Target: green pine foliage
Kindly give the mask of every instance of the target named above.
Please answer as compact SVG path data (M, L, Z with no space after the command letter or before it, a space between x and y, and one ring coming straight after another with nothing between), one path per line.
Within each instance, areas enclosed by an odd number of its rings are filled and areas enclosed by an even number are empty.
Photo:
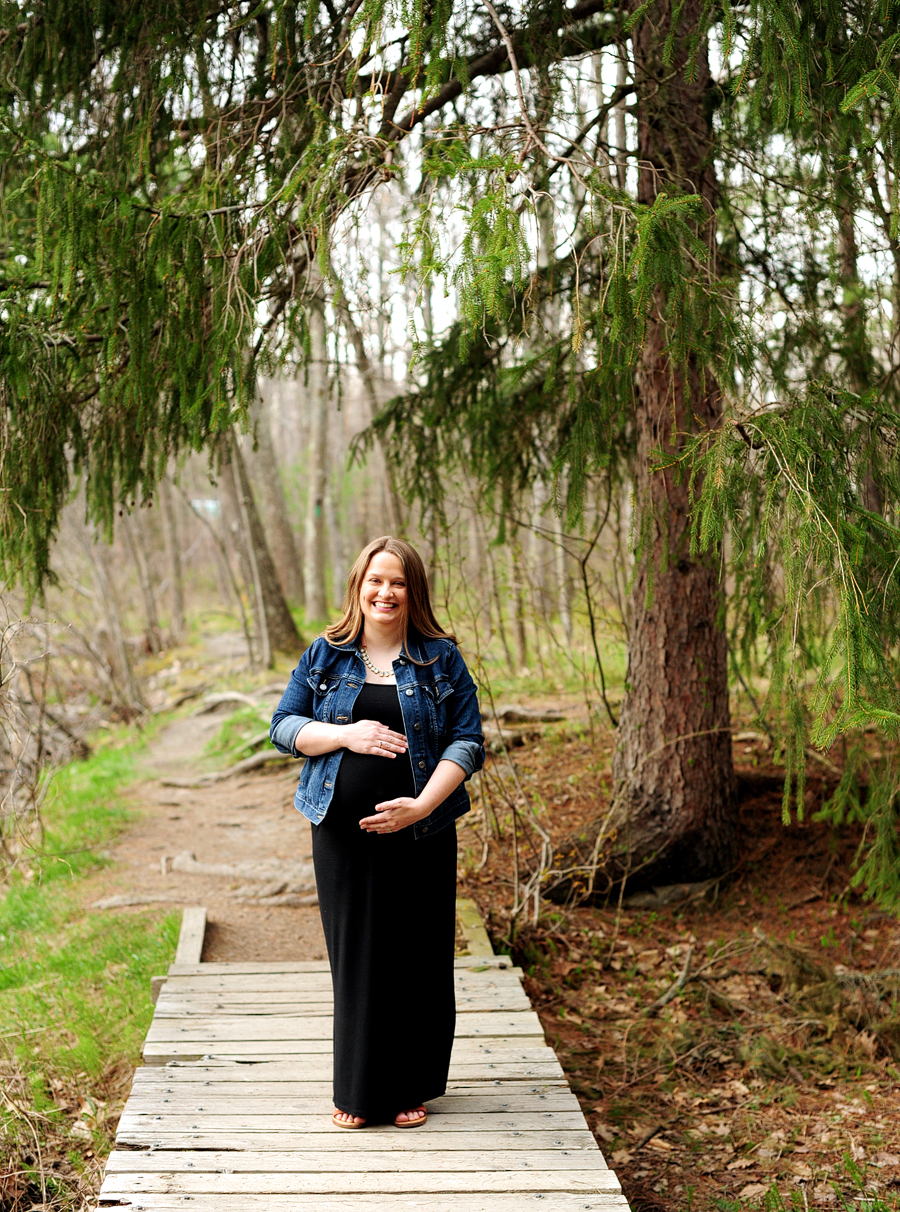
M506 512L534 479L557 480L570 524L634 477L634 381L651 308L663 305L670 368L693 384L710 374L723 392L726 419L716 431L668 435L695 492L694 549L724 544L734 661L769 682L764 712L778 736L789 777L786 804L802 805L806 750L876 726L884 740L847 750L852 772L829 811L861 814L870 825L861 880L886 903L898 904L895 776L887 756L898 737L898 574L897 385L900 380L900 249L897 198L900 175L900 0L705 2L689 35L688 74L706 38L716 70L703 108L711 125L718 187L714 217L692 187L668 188L644 206L610 163L611 97L591 99L592 58L663 22L660 64L672 66L689 4L542 1L492 12L476 4L381 0L317 3L178 0L0 0L0 568L35 591L46 581L59 513L81 477L90 518L108 530L119 508L149 497L168 459L243 421L258 371L306 350L306 286L312 258L330 278L331 244L351 240L368 195L399 177L410 199L399 247L418 290L454 289L459 319L439 344L418 341L414 391L386 407L374 427L389 442L408 493L440 510L441 472L463 465ZM539 262L535 246L547 205L557 212L556 246ZM656 80L633 80L616 99L628 109L656 90Z

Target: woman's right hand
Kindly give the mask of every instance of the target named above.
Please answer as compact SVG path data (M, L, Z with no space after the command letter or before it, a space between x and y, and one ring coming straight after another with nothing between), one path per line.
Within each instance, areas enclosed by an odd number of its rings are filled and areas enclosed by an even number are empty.
M352 724L343 726L340 730L343 747L360 754L370 754L393 758L406 752L408 747L407 738L401 733L395 732L377 721L363 720Z

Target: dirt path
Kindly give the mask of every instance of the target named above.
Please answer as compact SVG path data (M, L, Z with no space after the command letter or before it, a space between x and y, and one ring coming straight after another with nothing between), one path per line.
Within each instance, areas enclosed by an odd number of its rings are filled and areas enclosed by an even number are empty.
M204 904L209 914L203 960L323 960L326 955L315 895L309 824L295 811L292 801L299 770L293 765L191 788L166 785L195 780L209 765L202 761L205 746L221 727L232 706L209 712L200 704L165 727L150 744L142 763L148 777L127 796L138 812L137 819L110 850L111 864L89 879L87 900L95 912L104 912L104 904L120 912L145 912L148 905L159 903L161 910L186 904ZM216 636L205 642L202 667L226 678L230 668L237 674L244 657L238 637ZM279 691L254 695L263 710L278 703Z

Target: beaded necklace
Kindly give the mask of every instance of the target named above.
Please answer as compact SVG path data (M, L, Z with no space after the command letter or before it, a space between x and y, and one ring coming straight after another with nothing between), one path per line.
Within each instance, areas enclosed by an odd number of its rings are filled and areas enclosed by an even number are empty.
M386 671L380 669L374 665L369 656L365 645L361 645L360 652L366 666L375 674L383 678L390 678L394 676L393 669Z

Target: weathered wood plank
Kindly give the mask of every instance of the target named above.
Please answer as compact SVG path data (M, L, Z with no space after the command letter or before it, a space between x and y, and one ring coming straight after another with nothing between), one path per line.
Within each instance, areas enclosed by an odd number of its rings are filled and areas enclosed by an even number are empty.
M426 1212L520 1212L539 1198L541 1212L629 1212L614 1175L608 1169L521 984L521 973L504 957L469 957L456 967L457 1027L447 1094L429 1103L429 1125L416 1132L399 1132L391 1125L376 1125L351 1135L330 1125L332 1002L328 963L173 964L163 987L145 1046L145 1066L136 1073L102 1191L99 1206L128 1202L134 1212L182 1211L186 1199L197 1212L246 1212L248 1199L262 1212L384 1212L385 1207Z
M235 1064L233 1057L236 1052L251 1054L255 1052L261 1063L266 1052L271 1063L290 1053L302 1054L306 1052L320 1053L331 1052L331 1040L299 1040L295 1039L269 1040L184 1040L184 1036L179 1040L150 1040L147 1047L176 1048L180 1043L196 1059L201 1059L205 1051L213 1053L225 1063ZM489 1060L520 1060L524 1063L534 1060L555 1060L555 1052L534 1036L520 1035L515 1039L499 1036L468 1036L454 1042L453 1053L454 1058L469 1058L480 1057ZM173 1059L177 1059L179 1052L173 1052Z
M516 1080L531 1080L538 1081L561 1080L564 1075L557 1059L551 1055L550 1059L543 1061L532 1061L524 1065L514 1060L506 1062L498 1059L489 1063L478 1060L460 1059L452 1063L450 1073L452 1080L489 1080L493 1078ZM245 1058L249 1062L263 1061L274 1064L282 1059L286 1069L285 1080L290 1080L292 1072L304 1078L330 1079L332 1072L331 1053L283 1059L277 1055ZM193 1060L162 1058L159 1063L159 1072L170 1072L172 1064L214 1063L218 1059L229 1065L237 1058L224 1056L205 1059L198 1057ZM144 1056L147 1067L156 1067L154 1058ZM300 1068L292 1067L299 1058L303 1063Z
M451 1062L450 1077L452 1081L488 1081L564 1082L564 1074L555 1056L551 1052L546 1060L522 1062L514 1059L508 1061L486 1058L467 1059L458 1057ZM173 1061L158 1065L151 1062L143 1067L149 1071L167 1075L167 1080L200 1081L193 1075L205 1073L203 1080L214 1084L218 1079L214 1074L228 1075L228 1079L252 1086L256 1080L253 1070L261 1069L262 1065L237 1065L227 1058L219 1060ZM278 1058L264 1062L273 1076L267 1080L295 1081L316 1080L331 1080L332 1072L331 1053L306 1057L298 1066L296 1057L277 1064ZM250 1071L243 1077L239 1070ZM218 1062L222 1066L218 1070L214 1067Z
M476 904L473 900L465 898L457 898L457 919L465 937L469 956L474 957L493 957L494 953L480 913Z
M544 1059L555 1059L555 1052L545 1043L526 1038L506 1039L499 1037L486 1039L474 1038L455 1039L453 1046L453 1057L479 1057L491 1060L498 1058L526 1061ZM223 1058L204 1062L183 1062L173 1061L173 1067L180 1067L186 1064L196 1065L207 1064L213 1067L236 1067L237 1063L230 1059Z
M207 913L206 909L198 906L186 906L183 911L182 920L175 958L175 965L198 965L201 957L206 927Z
M435 1194L403 1197L403 1212L518 1212L533 1207L536 1212L628 1212L628 1206L621 1192L532 1194L499 1192L488 1194ZM252 1212L386 1212L382 1194L355 1193L348 1195L258 1195L253 1199ZM192 1212L247 1212L247 1197L198 1194L191 1198ZM134 1212L184 1212L184 1204L179 1195L144 1193L130 1205Z
M241 971L241 965L234 966L215 964L179 965L184 971L166 973L166 979L175 983L177 988L256 988L261 986L279 988L331 988L331 970L325 961L310 972L289 972L278 967L276 971L260 972L253 968L249 971ZM487 966L459 967L453 969L453 983L474 985L489 984L503 987L521 982L523 968L511 967L500 968L492 964Z
M275 1131L284 1126L283 1116L251 1113L217 1114L214 1110L195 1115L163 1113L162 1108L157 1115L146 1115L131 1111L127 1103L120 1120L120 1131L150 1128L156 1122L168 1133L221 1130L226 1131ZM477 1132L481 1130L535 1131L545 1128L563 1130L584 1128L585 1122L580 1110L557 1112L531 1112L482 1115L465 1113L440 1115L439 1126L442 1132ZM322 1116L313 1114L294 1115L292 1123L295 1132L314 1131L322 1127Z
M172 1041L199 1041L238 1040L245 1043L261 1041L292 1039L298 1041L306 1040L331 1039L333 1031L332 1017L297 1014L231 1016L224 1013L180 1018L154 1017L146 1038L151 1042ZM520 1011L474 1012L460 1015L457 1020L456 1038L484 1037L488 1038L526 1036L543 1039L543 1029L536 1013L532 1010Z
M361 1153L382 1150L409 1152L438 1149L442 1151L507 1150L528 1152L551 1149L589 1151L596 1143L586 1125L577 1130L548 1128L542 1131L494 1130L485 1129L472 1133L442 1131L439 1124L429 1124L427 1129L400 1131L389 1125L371 1127L352 1135L352 1149ZM328 1126L323 1129L319 1119L317 1132L303 1132L282 1130L266 1132L193 1130L189 1133L169 1131L164 1123L153 1125L153 1130L118 1129L117 1145L144 1150L191 1150L264 1151L274 1154L284 1151L348 1151L350 1133Z
M330 972L328 961L285 962L275 961L246 961L244 962L231 962L195 964L174 963L170 966L168 975L223 975L245 973L256 973L260 974L285 973ZM484 971L490 969L504 969L515 970L511 960L507 956L479 957L455 957L454 967L476 971Z
M209 1097L270 1098L313 1097L318 1094L331 1095L331 1081L307 1078L279 1080L275 1065L256 1082L229 1080L228 1069L211 1070L207 1068L142 1066L135 1070L131 1094L139 1096L152 1091L158 1096L195 1097L207 1093ZM488 1077L483 1080L471 1079L449 1079L446 1095L493 1094L515 1096L521 1094L539 1095L544 1094L571 1093L563 1077L538 1082L532 1079L500 1079ZM218 1073L222 1079L206 1076Z
M168 974L165 979L176 989L195 991L209 991L223 989L244 990L259 990L330 989L332 984L330 970L326 967L320 971L309 973L276 972L272 973L250 973L230 972L207 973L205 963L185 974ZM491 967L484 970L457 968L454 973L454 984L457 990L461 988L481 989L486 988L510 989L521 987L522 970L518 968L499 969Z
M155 1015L161 1017L185 1017L220 1012L227 1015L326 1014L333 1013L333 998L320 993L304 996L286 993L273 994L263 991L233 995L228 993L184 995L166 990L159 995ZM519 1011L531 1010L527 995L520 989L507 992L491 991L456 994L456 1013Z
M432 1170L455 1172L521 1170L539 1171L602 1170L607 1168L599 1150L485 1150L449 1151L431 1148L418 1151L367 1151L361 1168L359 1154L354 1148L327 1152L299 1151L282 1152L260 1151L232 1152L184 1150L180 1151L142 1151L120 1150L110 1155L106 1174L204 1172L231 1171L235 1173L300 1173L353 1172L363 1168L369 1172L425 1172Z
M128 1101L128 1109L131 1114L149 1115L168 1114L192 1115L209 1112L219 1115L246 1113L254 1115L277 1116L292 1116L298 1114L331 1114L332 1105L330 1092L317 1096L263 1098L254 1087L251 1092L231 1098L222 1097L218 1091L194 1095L160 1094L157 1089L143 1094L134 1091ZM563 1111L580 1111L579 1103L571 1092L560 1092L552 1095L506 1094L451 1094L431 1100L427 1104L430 1114L504 1114L514 1109L518 1112Z
M143 1192L222 1195L378 1193L396 1195L449 1192L583 1192L619 1191L619 1183L609 1170L517 1171L423 1172L401 1173L358 1171L354 1173L243 1173L109 1174L101 1189L101 1198L132 1196Z

